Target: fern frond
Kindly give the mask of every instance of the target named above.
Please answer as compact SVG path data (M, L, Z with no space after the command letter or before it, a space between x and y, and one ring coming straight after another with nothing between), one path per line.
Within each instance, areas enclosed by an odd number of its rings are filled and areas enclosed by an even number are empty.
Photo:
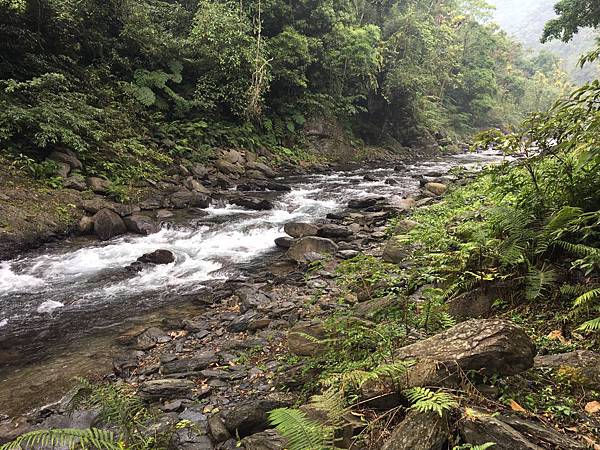
M53 448L57 446L65 446L71 450L77 448L87 448L91 447L100 450L118 450L122 449L112 432L95 428L89 429L64 429L38 430L23 434L11 442L0 445L0 450L16 450L37 449L47 447Z
M589 307L591 303L595 300L600 299L600 288L596 288L588 291L578 296L574 301L573 306L576 308L585 308Z
M600 250L594 247L583 244L574 244L566 241L560 240L556 240L555 244L569 252L581 257L590 256L596 256L600 258Z
M309 419L304 412L297 409L283 408L279 408L269 412L269 421L281 435L285 437L287 441L287 448L290 450L322 450L332 446L333 436L333 429L322 425Z
M435 392L430 389L422 387L416 387L403 391L405 395L412 404L411 409L414 409L420 412L435 412L441 417L446 410L447 411L458 406L458 403L453 395L440 391Z
M597 318L589 320L580 325L577 329L581 331L585 331L587 332L594 331L592 332L599 331L600 331L600 317L597 317Z
M328 419L327 425L337 427L341 425L343 416L350 410L346 406L343 392L333 387L331 387L320 394L312 396L309 402L310 407L325 413Z

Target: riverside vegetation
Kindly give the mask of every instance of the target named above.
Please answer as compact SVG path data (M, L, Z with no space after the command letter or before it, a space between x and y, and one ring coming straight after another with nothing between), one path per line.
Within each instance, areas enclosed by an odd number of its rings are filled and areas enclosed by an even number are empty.
M168 334L152 329L127 337L148 353L115 360L115 376L106 385L81 381L75 395L56 406L56 416L95 411L91 427L43 429L47 417L38 414L34 430L16 437L0 449L66 447L109 449L205 448L288 449L366 448L403 449L600 449L600 249L600 152L600 80L582 86L547 109L551 99L565 92L555 64L544 69L515 49L513 42L481 19L482 7L475 2L241 2L35 2L4 0L3 40L3 82L0 136L7 145L3 156L55 189L65 183L50 152L76 156L82 167L66 170L111 182L103 194L124 201L138 181L163 177L173 164L213 164L224 148L239 147L261 152L264 162L305 159L306 129L314 117L335 118L351 141L398 150L405 145L450 147L473 131L519 123L527 112L536 111L508 134L497 129L479 134L473 147L497 149L518 158L479 173L425 174L420 191L395 208L383 198L359 198L321 224L286 224L288 256L297 263L285 279L269 289L234 285L209 314L220 319L229 313L227 333L242 334L246 351L230 361L209 351L188 357L174 347L205 348L205 325L189 319ZM225 380L240 380L236 369L248 364L273 379L267 391L222 410L202 400ZM590 0L559 1L559 17L549 23L544 36L569 40L580 27L598 27L600 11ZM285 341L273 326L273 315L285 319ZM298 316L290 312L284 301L300 303ZM266 327L272 338L251 342ZM262 365L278 354L277 370ZM583 61L594 64L600 52L591 52ZM270 322L258 317L256 311L268 311ZM202 413L183 415L198 404Z

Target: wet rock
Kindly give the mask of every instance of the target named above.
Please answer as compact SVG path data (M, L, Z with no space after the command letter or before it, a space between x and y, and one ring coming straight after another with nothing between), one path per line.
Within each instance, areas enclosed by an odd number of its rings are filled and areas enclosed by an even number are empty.
M160 369L160 373L164 375L171 374L180 373L199 372L217 363L219 359L215 353L211 352L205 352L186 359L178 359L168 362L162 363Z
M257 162L250 162L246 164L247 169L257 171L261 173L265 176L269 178L273 178L277 175L276 174L270 167L263 163Z
M575 351L551 355L547 355L537 356L534 361L534 366L554 369L572 373L573 375L572 380L582 386L591 389L600 390L600 353L588 350L578 350Z
M58 163L67 164L71 169L75 170L79 170L83 169L83 165L79 160L74 153L68 150L62 151L55 151L51 152L47 158Z
M274 208L274 205L269 201L265 199L256 198L252 197L235 197L230 200L230 203L236 205L241 206L248 209L255 210L270 210Z
M87 200L83 200L81 203L81 207L87 212L91 214L95 214L103 209L108 209L112 210L114 204L102 198L97 197Z
M112 185L110 181L100 178L96 177L88 177L86 180L87 185L94 193L101 194L108 194Z
M230 439L231 435L227 429L222 419L219 415L211 415L208 419L208 427L211 434L214 439L217 443L223 442Z
M136 260L141 263L160 264L169 264L175 262L175 255L169 250L163 249L159 249L152 252L143 255Z
M172 339L162 330L156 327L150 327L138 335L135 339L134 348L141 350L148 350L154 347L160 343L166 343Z
M92 219L94 224L94 233L102 240L107 240L111 238L126 233L126 226L121 217L114 212L108 209L102 209L95 214Z
M284 232L294 238L300 238L306 236L316 236L318 232L319 228L315 224L302 222L289 222L284 225Z
M290 248L293 243L293 239L289 237L279 237L274 240L276 246L281 248L288 249Z
M447 190L447 186L441 183L430 182L425 184L425 189L430 192L437 196L440 196L444 194Z
M288 348L291 353L300 356L315 356L324 353L328 348L326 340L327 334L321 322L300 322L292 327L289 332L287 338Z
M271 429L258 433L254 434L242 439L241 442L242 447L246 450L283 450L287 448L287 440L275 430Z
M183 379L159 379L144 382L139 386L138 391L141 398L148 400L152 400L178 398L190 398L195 385L192 381Z
M117 204L113 204L112 208L110 208L123 218L140 212L141 210L138 205L129 204L125 204L115 203Z
M385 184L390 185L398 185L398 181L392 178L388 178L385 180Z
M223 412L222 417L226 427L232 435L238 434L242 437L263 431L269 426L267 414L273 409L290 406L292 403L292 398L286 395L280 394L264 398L248 401L237 405Z
M410 411L405 418L394 430L391 436L383 445L382 450L440 450L444 448L449 435L446 416L441 416L434 412L428 412L424 413L416 411Z
M94 230L94 221L92 217L88 216L84 216L79 220L78 225L78 231L82 234L91 234Z
M156 212L156 215L157 219L163 219L170 218L174 216L174 213L171 211L165 209L161 209Z
M123 220L128 230L135 233L143 235L147 235L155 233L159 231L159 226L149 216L138 214L134 214L126 217L125 216Z
M348 237L352 235L352 231L350 231L347 227L340 225L330 224L326 224L320 226L317 233L317 236L327 238L339 239L343 239Z
M359 252L355 250L349 249L347 250L340 250L338 253L339 256L343 259L350 259L355 257L359 255Z
M211 204L211 199L206 195L198 192L194 192L186 190L181 190L174 193L170 196L170 201L174 207L179 209L191 207L207 208Z
M482 410L471 408L465 408L458 426L461 437L467 443L474 445L481 445L487 442L495 442L493 447L502 450L512 450L516 449L531 450L539 450L546 448L577 450L587 448L585 445L572 439L567 436L541 424L526 419L501 415L493 415Z
M368 174L363 177L363 179L364 181L375 182L379 181L379 179L373 175L372 174Z
M377 204L377 202L383 199L382 197L364 197L362 198L353 199L348 202L348 207L352 209L362 209L371 207Z
M228 325L227 330L233 332L242 332L247 330L250 322L258 315L255 311L249 311L237 317Z
M287 256L297 262L307 262L320 259L325 255L335 255L338 249L337 245L332 240L325 238L310 236L305 236L294 242L287 252Z

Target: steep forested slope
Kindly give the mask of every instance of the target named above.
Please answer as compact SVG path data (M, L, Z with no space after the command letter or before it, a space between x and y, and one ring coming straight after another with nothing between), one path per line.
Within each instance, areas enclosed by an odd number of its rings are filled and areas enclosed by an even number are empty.
M501 27L520 42L527 48L536 51L548 51L557 55L563 62L563 66L576 82L581 83L595 78L598 73L597 67L590 66L582 69L576 66L580 56L594 47L598 34L596 30L588 29L581 30L570 42L566 43L554 40L546 43L541 43L542 36L545 23L556 16L554 9L555 0L493 0L489 2L496 7L494 17Z

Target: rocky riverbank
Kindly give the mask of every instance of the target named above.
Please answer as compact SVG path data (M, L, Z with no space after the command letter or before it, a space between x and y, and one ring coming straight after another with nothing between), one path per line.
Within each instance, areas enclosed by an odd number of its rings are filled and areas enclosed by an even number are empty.
M340 263L367 254L395 264L410 264L397 241L389 239L391 218L409 215L411 209L431 203L444 194L452 177L437 172L421 179L421 190L399 202L375 196L350 199L347 209L312 223L287 223L284 228L289 237L277 239L282 255L244 281L230 280L195 300L207 306L206 312L197 316L166 320L157 327L132 329L118 338L123 350L113 358L113 373L107 376L108 382L132 385L140 398L160 411L157 427L164 429L187 420L195 426L176 431L171 446L182 449L245 448L249 450L285 448L285 440L270 428L267 413L275 408L291 406L306 399L300 390L313 376L310 359L326 352L330 341L344 339L325 325L328 318L338 315L346 320L359 321L367 327L376 327L373 318L393 300L388 297L380 298L368 288L350 293L340 285ZM478 373L484 380L514 376L533 367L536 349L529 335L509 321L479 318L468 320L426 340L419 332L410 336L409 344L396 350L394 361L415 361L398 385L383 378L361 386L362 404L384 416L404 403L400 390L417 386L442 386L453 389L465 389L465 374ZM442 449L448 440L448 427L472 444L496 443L498 448L586 448L582 443L540 423L505 412L498 416L494 389L484 381L476 387L476 401L453 410L452 416L412 412L379 436L381 440L367 445L389 449ZM95 425L96 413L87 409L67 412L68 397L1 426L2 441L31 429L55 427L87 427ZM355 439L365 427L367 422L348 419L344 427L343 448L362 448ZM597 379L598 355L590 352L577 364L592 372L590 380ZM407 230L415 225L409 218L395 220L395 229ZM154 254L139 263L158 263L169 254ZM455 315L466 318L483 315L464 308ZM554 367L557 363L539 358L535 365ZM570 365L577 358L565 355ZM169 199L180 190L160 199Z

